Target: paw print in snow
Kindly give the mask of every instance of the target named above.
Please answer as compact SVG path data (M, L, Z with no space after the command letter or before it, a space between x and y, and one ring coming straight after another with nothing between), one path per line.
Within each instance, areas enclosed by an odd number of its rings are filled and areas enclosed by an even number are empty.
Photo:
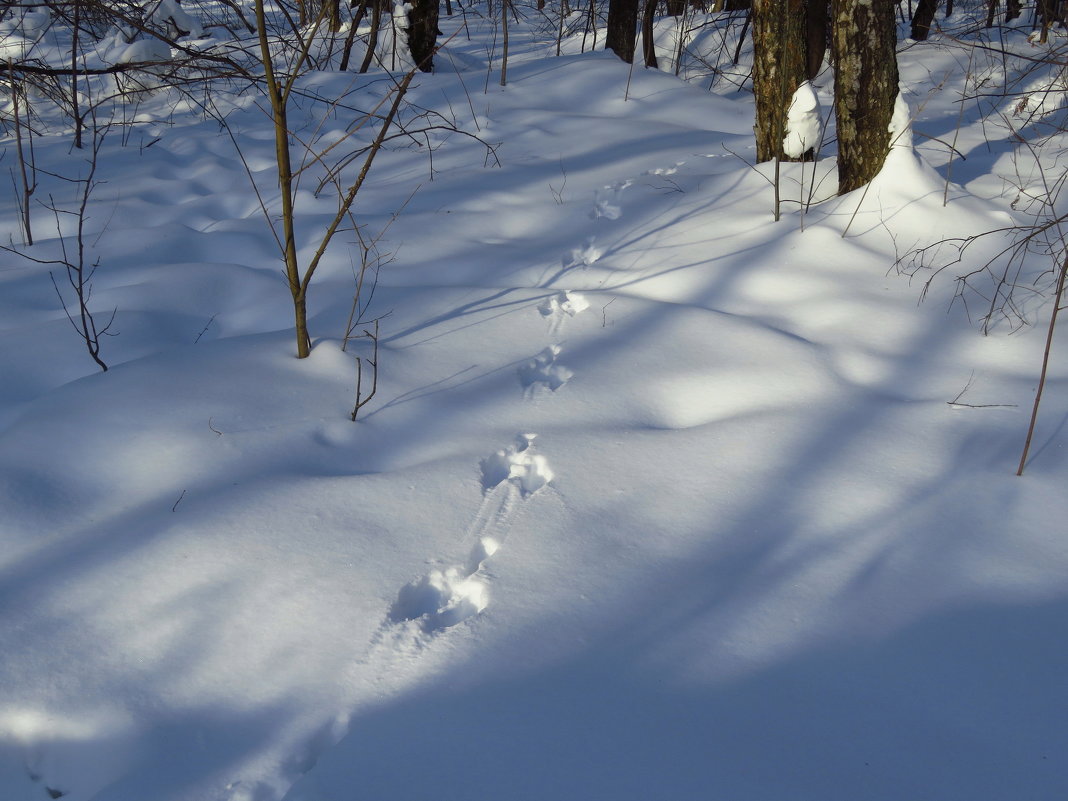
M433 570L421 578L404 586L390 610L389 617L392 622L414 621L419 620L424 630L428 632L449 628L483 611L488 604L488 593L485 584L478 578L455 567L444 570Z
M632 181L628 180L614 186L610 186L598 191L595 196L594 206L590 213L590 217L594 219L602 218L610 220L618 220L622 215L620 200L623 191L631 185Z
M566 319L575 316L589 307L589 303L581 293L569 291L564 291L545 299L538 307L539 313L550 320L550 332L555 335L559 333Z
M554 392L564 385L574 375L573 371L562 365L556 363L556 359L561 351L560 345L551 345L545 349L533 359L518 369L518 376L524 389L529 389L539 384L545 385Z
M652 170L646 171L645 175L653 175L658 176L669 175L673 175L677 173L679 167L685 164L684 160L683 162L676 162L674 166L666 168L656 168Z
M553 474L544 456L533 453L532 445L536 434L520 434L513 445L495 452L481 461L483 488L488 491L508 480L518 486L524 496L528 496L538 491L552 480Z
M570 257L563 260L565 267L571 267L578 266L587 267L592 265L598 261L603 255L603 250L595 245L595 237L590 237L584 247L571 249Z

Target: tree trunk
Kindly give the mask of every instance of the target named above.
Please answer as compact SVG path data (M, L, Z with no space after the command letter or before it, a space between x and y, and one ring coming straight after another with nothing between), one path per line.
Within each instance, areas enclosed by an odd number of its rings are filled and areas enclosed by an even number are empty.
M280 192L282 233L281 247L287 281L294 305L297 358L306 358L310 353L310 338L307 325L306 291L300 271L296 246L294 204L294 177L289 146L289 131L287 109L288 86L279 81L274 70L267 33L263 0L257 0L255 10L261 61L264 67L266 87L271 109L275 146L275 161Z
M325 0L326 6L326 14L330 31L336 33L340 31L341 27L340 0Z
M1021 4L1020 0L1007 0L1006 5L1006 12L1005 21L1009 22L1020 17L1022 12Z
M367 4L360 0L356 0L352 7L356 7L356 11L352 17L343 48L342 57L339 68L340 71L347 71L357 32L360 24L366 14Z
M809 0L807 7L807 77L810 81L817 76L822 66L828 43L830 0Z
M613 51L625 62L632 63L634 54L638 7L638 0L610 0L607 24L605 48Z
M409 15L409 26L408 35L409 47L413 60L420 71L425 72L433 72L433 56L435 51L438 31L439 11L439 0L412 0Z
M375 56L379 34L381 26L382 8L382 4L380 0L372 0L372 14L371 25L364 57L358 72L362 74L367 72Z
M911 28L910 37L916 41L926 41L928 37L930 28L936 12L938 4L938 0L919 0L911 21Z
M806 52L807 26L804 0L754 0L752 14L754 53L753 83L756 102L756 156L758 163L775 159L790 160L783 152L786 114L795 90L806 78L808 66Z
M658 62L655 52L654 33L653 29L654 17L658 0L645 0L645 4L642 22L643 52L645 66L649 68L658 69Z
M680 16L684 13L686 6L686 0L666 0L666 15L675 17Z
M1050 30L1055 22L1059 21L1059 12L1060 3L1055 0L1038 0L1037 9L1040 19L1041 29L1040 42L1044 44L1048 41L1048 35Z
M838 144L839 194L844 194L868 183L881 169L890 146L889 128L899 89L899 78L895 51L896 39L895 3L891 0L832 0L832 49L836 66L836 77L834 89Z

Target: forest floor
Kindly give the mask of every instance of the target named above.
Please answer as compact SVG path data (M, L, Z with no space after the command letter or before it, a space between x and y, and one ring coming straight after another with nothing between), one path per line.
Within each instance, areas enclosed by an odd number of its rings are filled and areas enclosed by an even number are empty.
M869 188L836 198L832 134L816 163L781 165L781 219L774 221L773 165L752 166L754 99L729 62L737 29L708 16L676 77L670 58L675 20L658 23L662 69L630 68L608 52L584 52L580 26L556 52L555 23L529 9L511 32L507 86L499 86L499 31L477 5L440 22L448 42L435 74L417 76L404 121L447 120L452 127L386 143L354 208L381 267L365 287L361 332L379 321L378 389L353 423L357 362L375 358L367 337L343 343L362 254L351 231L340 233L309 290L312 356L295 359L291 304L277 247L249 178L276 213L272 130L256 96L225 98L227 128L165 90L146 99L102 142L85 220L86 263L96 263L89 309L112 329L101 340L102 373L67 320L49 272L70 304L63 270L0 251L0 790L4 801L373 801L722 799L732 801L1058 800L1067 786L1068 620L1068 363L1059 333L1028 467L1015 476L1041 367L1059 239L1021 259L1011 302L990 301L1005 263L986 261L1057 209L1063 91L1049 74L947 34L898 48L913 130ZM389 88L382 73L306 75L293 115L298 133L328 142ZM25 247L14 192L0 203L3 242L38 260L61 258L56 218L72 253L74 216L33 207L38 243ZM308 182L297 198L297 243L306 260L337 203ZM35 140L36 163L71 178L89 169L65 130ZM79 186L42 174L36 196L71 211ZM1015 53L1045 56L1065 41L1033 47L1023 27L999 32ZM958 265L951 242L918 255L916 248L1008 227L975 243ZM826 116L833 87L829 69L815 83ZM330 114L312 99L349 94ZM14 164L8 130L2 166Z

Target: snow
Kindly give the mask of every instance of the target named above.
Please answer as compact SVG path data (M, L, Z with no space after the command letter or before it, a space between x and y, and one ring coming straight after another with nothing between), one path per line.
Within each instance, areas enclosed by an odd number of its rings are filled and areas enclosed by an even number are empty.
M800 158L807 152L820 146L822 127L821 111L817 93L810 82L805 81L795 90L787 111L786 126L786 134L783 141L783 153L792 158Z
M958 101L1004 66L1000 56L976 54L969 77L956 38L903 48L893 152L872 185L836 199L832 132L816 162L781 164L782 220L773 222L772 165L751 166L753 104L724 74L699 73L725 48L709 23L692 40L681 77L582 50L581 14L556 57L555 22L512 25L507 88L485 77L501 67L489 14L441 16L447 68L414 81L406 124L432 112L485 140L435 130L432 140L388 142L354 208L383 258L367 316L380 318L378 391L353 423L357 359L374 358L366 339L342 344L360 258L351 232L341 233L310 286L311 357L294 359L292 309L280 259L245 167L273 215L278 205L272 134L256 95L217 95L244 164L218 122L163 88L142 96L103 143L86 222L87 260L98 260L89 308L115 325L100 347L110 370L99 372L67 320L45 265L0 251L0 782L2 801L270 801L724 798L734 801L1060 798L1068 785L1064 621L1068 611L1064 422L1068 417L1068 366L1056 348L1026 474L1013 476L1032 407L1051 296L1028 292L984 336L977 332L989 286L961 289L954 279L1004 248L1005 239L979 240L958 266L952 246L918 261L913 248L1038 219L1022 198L1038 195L1064 144L1054 104L1027 110L1046 138L1035 151L1017 147L1013 96ZM387 80L324 71L302 78L291 120L296 139L333 141L386 94ZM337 204L309 166L298 202L298 248L306 263ZM55 220L34 206L34 246L23 246L15 193L0 196L2 240L36 259L60 257ZM40 111L36 163L67 177L87 174L64 121ZM829 106L830 82L818 81L798 105L798 133ZM72 209L78 186L41 172L36 196ZM1037 248L1022 265L1022 278L1044 288L1051 263ZM1039 93L1038 75L1021 60L1025 91ZM350 91L341 108L315 101Z
M194 39L198 39L204 37L204 29L196 18L185 11L177 0L157 0L148 18L159 25L172 25L179 35L185 36L187 35Z

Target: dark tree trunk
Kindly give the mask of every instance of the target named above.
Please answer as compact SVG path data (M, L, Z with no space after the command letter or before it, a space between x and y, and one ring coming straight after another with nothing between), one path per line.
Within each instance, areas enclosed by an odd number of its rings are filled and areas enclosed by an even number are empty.
M938 0L919 0L911 21L911 30L910 35L913 40L918 41L926 41L938 6Z
M408 41L411 54L418 69L423 72L433 72L433 56L435 51L438 31L439 11L439 0L412 0L409 15Z
M638 8L638 0L610 0L607 24L605 48L613 51L624 61L630 64L633 60Z
M684 13L686 6L686 0L666 0L666 15L675 17L680 16Z
M1038 0L1037 7L1037 11L1039 15L1041 26L1040 42L1044 44L1048 41L1048 34L1054 23L1060 20L1060 3L1055 0Z
M882 168L890 143L889 127L899 89L899 80L896 56L895 0L832 0L832 50L836 67L836 77L834 89L838 145L839 195L867 184Z
M645 0L642 23L643 53L645 66L654 69L658 68L657 58L655 54L655 47L653 31L654 18L658 0Z
M806 78L808 66L806 52L807 26L804 0L754 0L752 14L754 53L753 84L756 101L756 156L758 163L775 159L790 160L783 152L786 114L795 90Z
M1006 5L1006 12L1005 21L1009 22L1020 17L1022 13L1022 8L1020 0L1007 0Z
M829 14L830 0L809 0L807 7L807 77L810 81L817 76L822 66L828 43L829 25Z

